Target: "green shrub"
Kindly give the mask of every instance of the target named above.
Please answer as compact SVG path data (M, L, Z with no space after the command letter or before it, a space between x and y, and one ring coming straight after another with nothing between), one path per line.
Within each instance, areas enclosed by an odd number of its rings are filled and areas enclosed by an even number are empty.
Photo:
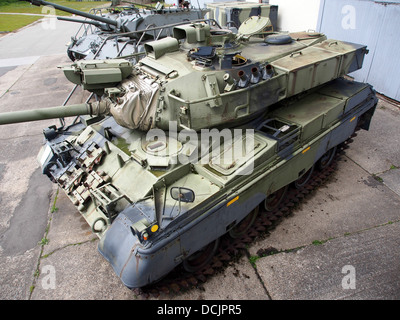
M0 0L0 6L7 5L9 4L18 2L20 0Z

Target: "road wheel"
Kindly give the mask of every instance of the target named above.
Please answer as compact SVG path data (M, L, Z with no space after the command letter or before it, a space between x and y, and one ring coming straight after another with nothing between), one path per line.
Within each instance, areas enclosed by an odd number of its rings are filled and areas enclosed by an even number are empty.
M319 159L318 164L318 169L322 170L326 168L331 164L337 149L337 147L335 146L329 150Z
M219 237L218 239L212 242L193 254L183 261L183 266L186 271L191 272L195 272L200 270L206 266L212 259L218 248L220 241Z
M229 230L229 234L233 239L238 238L244 235L254 223L256 219L259 212L259 206L258 206L250 212L244 219L231 229Z
M295 187L298 189L299 189L305 185L306 185L309 180L311 177L313 173L314 169L314 165L298 179L294 182Z
M270 211L272 211L277 208L284 198L286 194L288 188L288 184L287 186L283 187L275 192L271 194L268 196L267 197L264 202L264 206L265 210Z

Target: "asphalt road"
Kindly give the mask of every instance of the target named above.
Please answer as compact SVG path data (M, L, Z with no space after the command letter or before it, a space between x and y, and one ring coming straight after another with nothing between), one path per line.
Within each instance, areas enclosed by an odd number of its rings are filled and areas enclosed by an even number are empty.
M5 299L29 299L30 288L41 248L38 244L44 236L49 220L50 200L55 188L42 173L35 158L43 141L41 132L45 123L32 123L24 125L13 125L0 128L1 135L0 170L1 183L0 188L0 267L1 283L0 298ZM73 86L63 79L56 66L60 63L68 64L70 62L66 56L66 45L72 33L79 26L56 21L54 25L56 29L48 29L45 20L41 20L17 32L3 35L0 39L0 112L31 109L46 106L61 105Z
M246 254L196 288L178 294L166 293L154 299L191 300L226 300L349 299L376 299L391 300L400 298L400 168L400 109L396 106L380 101L369 132L361 131L339 162L333 177L312 196L303 201L291 216L280 221L268 236L253 243L246 250ZM97 251L97 239L64 194L60 192L55 200L57 188L41 175L36 156L43 141L41 129L55 123L50 121L4 126L0 128L0 299L36 300L61 299L107 299L140 300L145 298L123 286L108 264ZM72 87L64 78L57 65L69 63L61 36L67 42L71 33L69 29L41 30L38 23L17 33L0 37L0 112L61 105ZM48 43L43 43L41 50L31 48L25 43L35 43L35 38L41 42L48 38ZM265 256L259 254L272 246L276 254ZM84 97L79 91L73 102L78 104ZM58 210L52 212L53 203Z

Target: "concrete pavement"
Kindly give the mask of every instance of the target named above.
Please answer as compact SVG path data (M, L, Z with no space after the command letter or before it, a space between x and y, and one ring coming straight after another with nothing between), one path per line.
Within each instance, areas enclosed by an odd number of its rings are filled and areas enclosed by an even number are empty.
M154 300L172 299L211 300L352 299L400 299L400 293L400 223L400 153L399 149L400 129L400 109L386 102L380 101L369 132L360 131L338 164L338 168L329 181L303 202L290 217L285 218L263 239L251 244L242 258L229 264L224 271L212 276L204 283L183 293L162 295ZM40 169L35 159L43 139L41 130L55 122L50 120L39 122L0 127L0 299L36 300L59 299L108 299L139 300L143 298L123 286L109 265L97 251L98 240L65 195L40 174ZM27 64L4 66L7 70L0 68L0 112L61 105L72 86L55 66L69 63L64 50L50 55L42 52L29 53L25 57L38 56ZM25 58L20 52L11 57L0 52L0 59ZM71 103L82 101L84 93L78 92ZM7 37L1 37L0 48L8 47ZM273 247L274 255L263 255Z

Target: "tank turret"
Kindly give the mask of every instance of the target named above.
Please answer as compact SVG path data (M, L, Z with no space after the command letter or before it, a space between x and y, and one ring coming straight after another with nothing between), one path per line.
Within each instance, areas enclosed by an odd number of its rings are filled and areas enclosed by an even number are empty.
M366 46L335 40L327 40L324 34L303 34L300 39L296 34L277 35L272 33L264 39L256 36L269 25L269 18L251 17L249 24L253 26L250 30L243 24L242 33L234 34L230 30L214 29L202 22L173 27L173 37L145 43L146 57L134 66L127 60L119 59L78 61L69 67L62 68L68 80L102 97L118 124L128 128L146 131L156 128L168 131L170 121L176 121L180 130L185 129L198 131L219 126L231 127L258 117L268 111L270 106L280 101L307 91L361 68L364 56L367 52ZM192 84L189 90L185 84Z
M132 129L148 130L156 128L168 130L170 121L177 121L179 129L198 130L221 126L231 127L258 117L268 111L270 106L278 102L310 90L361 68L364 56L367 52L366 46L330 39L326 39L325 35L317 33L278 34L262 31L270 25L268 18L250 17L248 23L243 23L238 35L224 29L212 29L209 25L202 23L194 23L173 27L173 37L145 43L146 56L133 69L132 75L116 85L112 92L106 98L119 118L125 119L124 125ZM64 68L64 72L76 78L78 83L83 79L90 81L90 74L97 70L91 62L75 64L75 69ZM138 112L135 108L142 108L146 113ZM84 89L92 88L84 84ZM247 25L253 26L250 30ZM186 86L190 83L190 89Z
M188 12L190 10L186 10L176 7L166 9L160 4L154 8L147 6L147 12L145 9L141 10L133 6L123 8L123 10L119 11L112 7L108 16L110 17L88 13L54 3L42 0L23 0L31 3L37 6L43 5L44 6L51 6L59 10L90 19L89 21L72 19L63 17L58 17L58 19L68 21L82 23L92 23L99 22L95 24L103 31L115 31L123 33L128 33L140 30L144 30L148 26L153 24L154 20L150 23L145 21L145 16L152 14L156 14L158 15L184 12ZM198 19L202 18L204 14L200 14L196 11L193 11L192 19L188 20ZM170 19L168 24L173 23L175 19ZM132 34L135 37L140 37L140 35ZM178 20L181 21L188 17L183 18ZM165 24L163 20L162 24L156 24L161 25Z
M270 23L267 18L251 17L236 34L224 29L215 29L204 23L190 23L173 27L172 36L144 44L146 56L137 65L122 59L79 61L62 69L69 80L96 94L97 102L54 109L0 115L1 124L71 115L84 115L67 127L45 129L46 142L38 156L43 172L64 191L100 239L98 249L128 288L142 287L159 280L180 264L186 272L204 271L218 247L220 237L228 233L234 240L244 236L261 212L279 210L279 204L288 188L304 188L317 167L322 170L330 165L337 147L361 128L368 129L377 103L375 92L369 84L345 80L343 76L362 67L364 56L368 51L365 46L326 38L325 34L305 32L278 34L269 29Z
M114 7L108 8L108 12L104 14L104 9L90 10L98 14L84 12L47 1L39 0L20 0L29 2L37 6L51 6L59 10L86 18L86 20L64 17L57 17L57 19L76 23L82 23L81 27L75 36L71 37L71 42L68 47L67 53L71 60L90 59L108 59L140 52L142 51L142 42L151 39L158 39L167 36L169 29L164 26L186 21L190 21L204 18L204 15L210 10L206 9L186 8L177 7L165 8L159 3L153 8L146 5L146 9L138 9L133 4L128 7ZM138 57L134 56L131 61L136 62ZM91 26L95 26L94 30Z

